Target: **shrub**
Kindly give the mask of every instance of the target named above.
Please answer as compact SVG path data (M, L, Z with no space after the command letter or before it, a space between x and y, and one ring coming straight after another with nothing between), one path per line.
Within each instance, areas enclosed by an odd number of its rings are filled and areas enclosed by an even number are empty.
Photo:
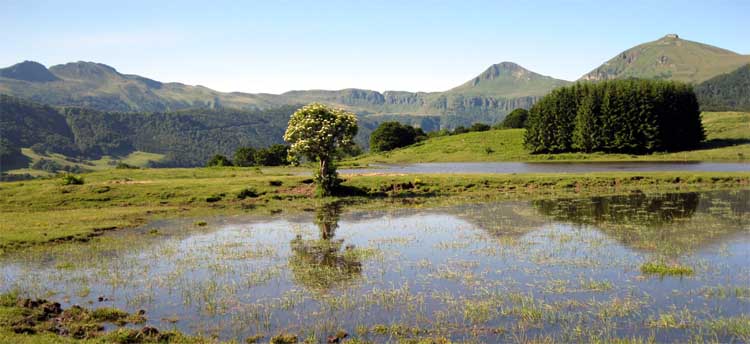
M248 147L239 147L235 152L233 158L233 165L241 167L247 167L256 165L255 155L257 154L256 148Z
M118 169L139 169L139 167L135 166L122 162L118 162L115 168Z
M40 159L31 165L31 168L37 170L42 170L47 172L54 173L60 170L62 170L63 166L56 162L56 161L48 159Z
M422 139L426 137L425 133L420 129L415 129L413 126L405 125L395 121L388 121L380 124L372 133L370 137L370 149L375 152L389 151L398 148L407 146L416 143L418 138Z
M64 185L82 185L84 184L84 180L82 176L77 176L70 174L63 174L61 178L61 184Z
M259 197L260 195L255 189L251 188L247 188L240 191L237 195L237 199L254 198Z
M487 131L491 129L492 128L488 125L483 123L474 123L468 130L471 132L478 132Z
M517 108L507 115L503 121L503 122L495 126L495 129L512 128L524 128L527 126L528 114L529 114L528 110L521 108Z
M468 129L463 126L457 126L451 133L451 135L455 135L459 134L468 133L469 131Z
M216 154L207 162L207 167L213 167L232 166L232 162L225 156L224 155Z
M256 165L267 166L280 166L289 164L288 155L289 147L285 145L277 144L272 145L265 149L258 149L254 157Z

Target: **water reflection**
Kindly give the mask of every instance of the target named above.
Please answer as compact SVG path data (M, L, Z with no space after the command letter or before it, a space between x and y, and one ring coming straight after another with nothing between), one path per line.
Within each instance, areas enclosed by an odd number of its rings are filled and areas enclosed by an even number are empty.
M555 221L572 223L577 225L595 226L598 230L630 247L668 254L677 254L709 245L718 239L748 228L748 213L750 206L748 202L750 191L741 190L736 192L726 193L699 193L693 192L658 194L648 195L638 192L627 195L555 200L537 200L530 203L538 213Z
M259 334L293 333L320 343L341 328L362 342L385 343L412 340L416 333L443 336L455 342L486 343L525 342L615 342L623 338L635 341L676 342L701 341L748 342L747 338L725 331L722 324L745 323L750 315L750 225L750 190L660 195L634 195L548 201L467 204L438 208L408 208L343 212L339 204L327 204L311 214L264 217L220 217L207 219L208 227L193 226L195 219L165 220L134 231L114 232L85 244L65 244L30 249L0 258L0 292L18 290L25 296L50 298L68 307L73 304L147 311L149 325L237 341ZM693 275L656 277L641 274L640 267L662 253L680 254L664 260L695 269Z
M319 239L305 239L299 234L290 242L290 246L292 254L289 259L289 266L297 283L314 290L326 290L361 277L362 265L355 251L354 245L344 245L344 239L334 239L341 212L340 203L335 202L325 204L316 210L314 222L319 228Z

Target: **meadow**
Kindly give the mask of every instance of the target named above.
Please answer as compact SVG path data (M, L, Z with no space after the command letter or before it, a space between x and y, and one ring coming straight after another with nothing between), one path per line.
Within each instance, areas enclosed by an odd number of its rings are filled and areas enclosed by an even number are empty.
M696 150L667 153L656 153L641 155L622 154L588 153L531 154L523 146L524 129L515 129L493 130L432 138L414 145L387 152L366 155L352 159L346 164L353 165L364 165L376 163L462 162L519 161L537 162L552 161L559 162L594 161L745 161L750 159L750 113L740 112L705 112L701 115L707 139L701 148Z

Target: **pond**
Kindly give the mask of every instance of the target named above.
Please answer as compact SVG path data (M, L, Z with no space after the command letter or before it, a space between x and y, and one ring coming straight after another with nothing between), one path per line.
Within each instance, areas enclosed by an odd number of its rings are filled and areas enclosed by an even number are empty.
M395 165L384 165L373 164L370 168L362 169L340 169L340 173L344 174L383 173L410 174L447 173L461 174L474 173L577 173L600 172L647 172L670 171L721 172L735 172L750 171L750 163L691 162L573 162L569 163L561 162L545 162L535 163L513 162L478 162L474 163L422 163Z
M138 229L112 233L108 240L31 249L4 256L0 265L0 290L18 290L25 295L93 307L113 306L132 312L144 309L149 323L157 327L242 341L249 336L292 333L321 342L341 329L353 337L378 343L418 336L440 336L462 342L518 342L547 339L570 342L639 337L658 341L681 342L697 338L724 342L749 340L750 293L750 189L701 193L641 194L589 198L472 204L426 209L397 209L378 211L349 211L338 203L327 204L306 214L269 217L238 216L206 219L208 226L196 226L197 219L158 221Z

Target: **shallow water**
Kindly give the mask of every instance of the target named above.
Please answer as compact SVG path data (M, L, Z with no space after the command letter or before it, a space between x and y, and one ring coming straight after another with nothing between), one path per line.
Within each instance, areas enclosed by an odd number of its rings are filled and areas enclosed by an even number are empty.
M586 342L596 339L641 337L670 342L699 338L723 341L749 339L721 324L734 321L749 323L750 305L750 190L720 192L617 196L580 199L475 204L429 209L399 209L388 211L349 212L334 203L298 216L212 218L206 227L194 226L195 219L156 222L137 230L114 233L112 240L32 249L4 257L0 269L0 291L19 290L26 295L94 307L115 306L132 312L144 308L151 325L241 341L252 335L288 332L321 340L341 329L353 336L377 342L389 342L404 336L431 335L471 342L519 342L546 337L565 342ZM642 263L658 261L691 267L695 273L685 276L651 275L640 272ZM111 300L98 303L99 295Z
M340 172L344 174L375 173L421 174L434 173L456 173L460 174L473 173L573 173L626 171L631 172L684 171L709 172L727 172L750 171L750 163L676 162L578 162L574 163L554 162L534 163L512 162L478 162L476 163L428 163L381 165L372 165L372 168L362 169L341 169Z

